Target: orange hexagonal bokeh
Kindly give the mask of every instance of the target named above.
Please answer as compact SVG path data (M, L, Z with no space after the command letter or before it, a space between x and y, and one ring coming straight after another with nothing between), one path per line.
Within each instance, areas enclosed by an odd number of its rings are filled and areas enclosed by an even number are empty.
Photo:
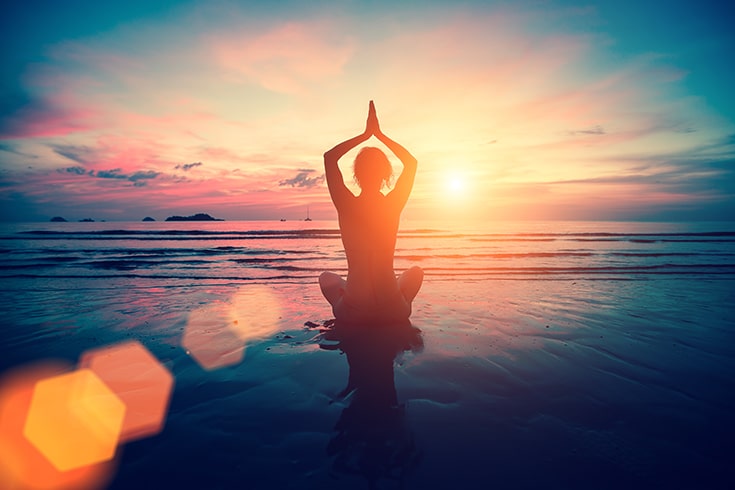
M200 366L209 370L237 364L243 359L247 342L269 335L277 331L281 316L281 306L277 296L270 287L256 284L242 288L230 297L228 301L218 301L194 310L190 313L181 344Z
M54 376L38 381L35 386L23 431L26 438L60 471L67 471L112 459L115 454L126 409L125 405L95 373L88 369L82 369Z
M188 354L204 369L211 370L240 363L244 356L245 342L232 330L230 325L232 321L228 316L229 305L219 302L193 310L189 315L188 322L183 334L182 343Z
M126 411L120 434L120 442L125 442L157 434L162 430L166 417L174 382L172 374L137 340L88 351L83 354L80 360L80 367L90 369L126 404Z
M0 382L0 488L8 490L96 490L106 487L113 476L116 460L85 466L69 471L60 471L24 436L23 431L36 384L40 380L69 372L71 367L65 363L48 361L18 368L5 374Z

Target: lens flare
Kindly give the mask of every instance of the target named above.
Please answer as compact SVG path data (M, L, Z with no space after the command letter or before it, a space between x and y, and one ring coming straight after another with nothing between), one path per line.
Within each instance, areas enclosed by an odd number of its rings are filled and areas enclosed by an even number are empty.
M115 460L86 466L68 471L60 471L25 438L23 431L36 384L40 380L69 372L72 367L65 363L48 361L18 368L4 375L0 383L0 488L12 490L54 490L59 489L92 490L104 488L112 477L115 464Z
M116 465L115 460L84 466L68 471L60 471L23 434L36 385L40 380L52 378L71 371L69 364L48 361L16 369L6 374L0 382L0 488L11 490L96 490L105 488L111 479Z
M125 413L125 405L95 373L88 369L82 369L69 373L55 376L38 381L34 389L23 432L27 439L61 472L112 459L118 444L120 431Z
M164 424L174 383L174 379L170 372L137 340L85 352L80 359L80 367L90 369L118 396L126 406L126 411L120 434L120 443L154 435L160 432Z
M268 286L252 285L238 291L230 297L228 301L219 301L192 311L189 316L182 340L182 345L197 363L205 369L210 370L233 365L243 361L246 344L252 340L264 337L277 331L281 317L281 304L276 294Z

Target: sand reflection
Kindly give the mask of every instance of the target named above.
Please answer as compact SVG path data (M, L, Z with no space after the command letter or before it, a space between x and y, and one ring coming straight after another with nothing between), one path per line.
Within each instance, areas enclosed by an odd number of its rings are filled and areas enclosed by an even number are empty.
M333 470L338 473L365 477L371 489L383 479L402 483L409 471L417 466L420 454L405 418L405 407L398 403L394 377L394 364L397 356L404 351L420 352L423 348L423 341L419 330L406 321L400 324L382 325L349 326L336 324L324 337L339 343L332 347L322 347L342 350L346 355L349 366L349 376L346 388L339 395L350 404L343 410L335 426L335 433L328 444L327 453L333 460Z

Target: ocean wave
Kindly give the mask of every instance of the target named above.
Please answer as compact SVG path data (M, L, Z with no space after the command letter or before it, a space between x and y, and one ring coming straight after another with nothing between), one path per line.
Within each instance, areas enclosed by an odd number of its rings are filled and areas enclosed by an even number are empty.
M340 230L329 228L313 228L290 230L279 229L257 230L202 230L165 229L151 230L128 229L86 230L63 231L59 230L29 230L0 236L0 239L43 237L71 238L78 237L98 237L111 236L115 238L140 236L145 237L208 237L238 236L247 237L287 237L292 236L302 238L332 236L340 236ZM408 229L399 231L399 237L408 238L412 237L421 238L431 237L438 238L471 238L497 240L560 239L651 239L655 240L670 238L726 238L735 239L735 231L672 232L641 233L633 232L536 232L500 233L456 232L428 229Z
M41 267L19 265L12 267L2 267L0 277L7 279L15 278L100 279L115 277L121 278L170 279L184 279L195 282L217 280L256 280L286 279L315 281L324 269L317 267L302 267L291 265L270 265L257 268L258 273L252 268L234 269L230 268L224 269L208 267L179 266L174 269L149 268L148 264L107 261L90 264L83 274L78 271L62 269L53 273ZM423 269L426 277L459 277L478 279L527 278L591 279L602 277L621 277L630 279L643 278L650 276L735 276L735 264L661 264L646 266L555 267L428 267ZM346 268L331 268L331 272L346 275ZM269 275L268 271L286 273ZM109 271L120 271L120 274L109 274ZM107 275L96 271L107 271Z
M331 237L340 235L340 231L335 229L272 230L182 230L132 230L117 229L113 230L74 231L42 230L21 231L14 235L5 235L0 238L5 239L11 239L15 238L24 239L60 238L67 239L101 239L108 238L117 239L148 238L159 239L163 237L169 238L173 237L181 239L191 237L199 238L206 237L215 237L219 239L226 237L239 237L246 238L250 237L265 238L271 237L280 238L294 237L298 238L319 237Z
M231 228L199 229L172 228L136 229L132 223L129 228L104 229L68 228L60 229L20 228L0 236L1 278L32 277L76 278L139 277L151 279L200 281L283 278L300 281L313 280L325 270L346 274L346 260L338 229L326 227L296 230ZM420 264L428 278L464 277L475 280L506 278L521 279L554 279L647 278L676 275L710 277L731 277L735 272L735 232L725 231L679 232L638 233L629 225L618 232L590 231L559 233L550 227L548 232L491 233L481 232L453 232L445 229L415 228L400 231L395 256L396 272Z
M574 274L582 275L591 274L658 274L662 273L691 274L735 274L735 264L658 264L654 265L616 266L584 267L514 267L454 268L433 267L424 269L425 273L430 274L434 273L463 275L470 274L496 274L500 273L507 274L539 274L543 275L554 274L561 274L565 275Z

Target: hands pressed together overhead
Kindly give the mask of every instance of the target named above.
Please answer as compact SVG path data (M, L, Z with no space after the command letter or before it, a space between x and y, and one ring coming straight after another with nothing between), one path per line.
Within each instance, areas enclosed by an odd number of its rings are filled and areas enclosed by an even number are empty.
M374 103L372 100L369 103L369 108L367 120L366 125L365 134L369 136L375 135L376 136L380 135L381 133Z
M338 144L324 153L325 171L327 182L333 201L338 202L343 200L340 196L352 195L344 184L343 177L338 165L338 160L346 153L374 136L385 145L400 159L404 167L400 177L396 180L396 184L391 194L401 195L404 203L407 199L412 187L417 163L416 159L402 146L383 133L380 127L374 103L371 99L369 107L365 130L361 133Z

